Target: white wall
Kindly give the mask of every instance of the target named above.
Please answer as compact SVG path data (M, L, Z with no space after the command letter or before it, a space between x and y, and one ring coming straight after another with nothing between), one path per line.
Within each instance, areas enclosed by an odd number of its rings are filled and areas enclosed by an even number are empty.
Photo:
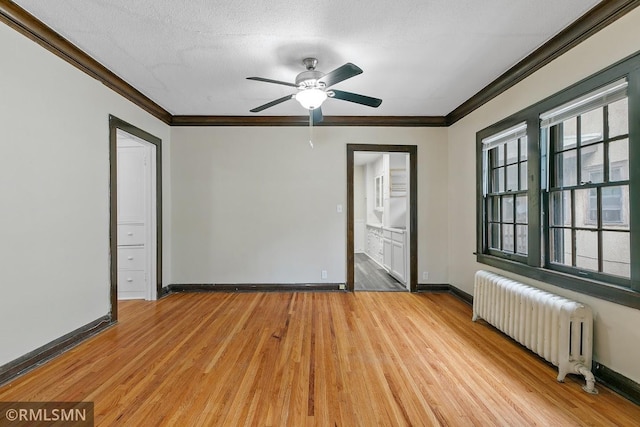
M376 178L382 175L384 169L383 160L383 155L381 152L378 158L365 164L365 180L367 184L366 217L367 224L378 226L382 225L383 213L381 210L376 210Z
M253 127L245 128L173 127L171 133L173 216L173 283L321 283L320 270L328 270L328 283L344 283L346 272L346 211L336 213L336 204L346 205L346 143L406 144L418 146L419 270L428 270L433 283L447 283L447 214L446 155L446 128L367 128L321 127L314 129L314 150L308 146L306 128Z
M450 194L448 202L449 221L449 280L451 284L469 293L473 293L473 275L475 271L487 267L475 262L476 226L475 136L476 132L536 102L549 96L637 51L640 47L640 9L636 9L590 38L564 55L449 128L449 182ZM640 311L586 296L510 274L506 275L591 305L595 312L595 339L594 352L596 361L640 383L640 327Z
M366 221L366 201L367 199L366 194L365 167L361 165L362 166L354 166L354 221L362 220L360 221Z
M407 212L408 208L408 198L409 191L406 196L397 196L391 197L391 171L395 169L405 169L407 172L407 183L408 179L409 168L407 168L407 162L408 154L400 153L391 153L387 155L388 161L387 169L384 174L385 186L384 192L383 223L384 227L397 227L401 228L409 225Z
M359 166L354 166L353 189L354 229L354 253L362 253L366 252L366 212L367 190L365 178L365 167L361 165Z
M5 25L0 25L0 50L2 58L0 69L0 254L0 366L13 360L109 313L110 308L109 243L109 136L108 115L112 114L141 128L163 140L166 189L164 197L165 265L170 266L170 222L169 127L107 88ZM165 283L171 282L168 268L165 272Z

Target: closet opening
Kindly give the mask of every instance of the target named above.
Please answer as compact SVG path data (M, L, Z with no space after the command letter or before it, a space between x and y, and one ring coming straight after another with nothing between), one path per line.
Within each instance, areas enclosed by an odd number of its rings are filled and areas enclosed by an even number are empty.
M113 116L109 116L110 134L110 234L111 310L112 320L117 320L117 301L125 299L135 299L156 300L162 293L162 185L161 140L150 134Z

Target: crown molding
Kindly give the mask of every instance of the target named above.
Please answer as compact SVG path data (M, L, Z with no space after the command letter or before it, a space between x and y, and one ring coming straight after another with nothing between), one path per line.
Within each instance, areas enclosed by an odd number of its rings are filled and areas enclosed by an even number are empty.
M447 127L451 125L523 80L588 38L634 9L640 5L640 0L607 0L601 2L532 53L519 62L458 107L446 116Z
M324 121L317 126L377 126L400 127L445 127L453 124L507 90L594 34L623 16L640 5L640 0L608 0L600 3L558 34L444 117L440 116L325 116ZM102 83L162 121L172 126L308 126L308 118L304 116L218 116L172 115L156 103L23 9L11 1L2 1L0 5L0 20L9 26L56 55Z
M108 87L167 124L171 123L171 114L160 106L91 57L26 11L11 1L2 1L0 5L0 22L3 22L20 33L80 70L99 81Z
M171 126L309 126L309 116L217 116L177 115L172 117ZM324 116L323 121L313 125L322 127L333 126L409 127L446 127L446 120L444 116Z

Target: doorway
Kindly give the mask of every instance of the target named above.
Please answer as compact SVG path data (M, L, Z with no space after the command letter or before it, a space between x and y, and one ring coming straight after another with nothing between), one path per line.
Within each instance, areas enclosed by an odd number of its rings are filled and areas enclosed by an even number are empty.
M156 300L162 293L162 193L161 140L113 116L109 116L110 134L110 242L111 264L111 313L113 321L117 319L117 300L122 299L137 299Z
M155 182L153 173L155 169L155 146L118 128L117 133L117 228L118 300L139 299L156 300L155 280L155 241L157 237L155 233Z
M361 144L347 144L347 276L346 283L348 291L363 290L408 290L415 293L417 285L417 146ZM358 270L358 283L356 283L356 270ZM367 281L366 286L362 285L361 281Z

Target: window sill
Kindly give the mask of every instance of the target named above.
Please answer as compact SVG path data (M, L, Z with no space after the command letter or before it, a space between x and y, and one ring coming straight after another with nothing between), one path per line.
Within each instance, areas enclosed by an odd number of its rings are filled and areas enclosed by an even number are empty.
M640 309L640 293L628 288L610 284L590 279L583 278L560 272L543 268L531 266L492 255L484 254L477 254L477 262L491 266L549 284L604 300L636 309Z

